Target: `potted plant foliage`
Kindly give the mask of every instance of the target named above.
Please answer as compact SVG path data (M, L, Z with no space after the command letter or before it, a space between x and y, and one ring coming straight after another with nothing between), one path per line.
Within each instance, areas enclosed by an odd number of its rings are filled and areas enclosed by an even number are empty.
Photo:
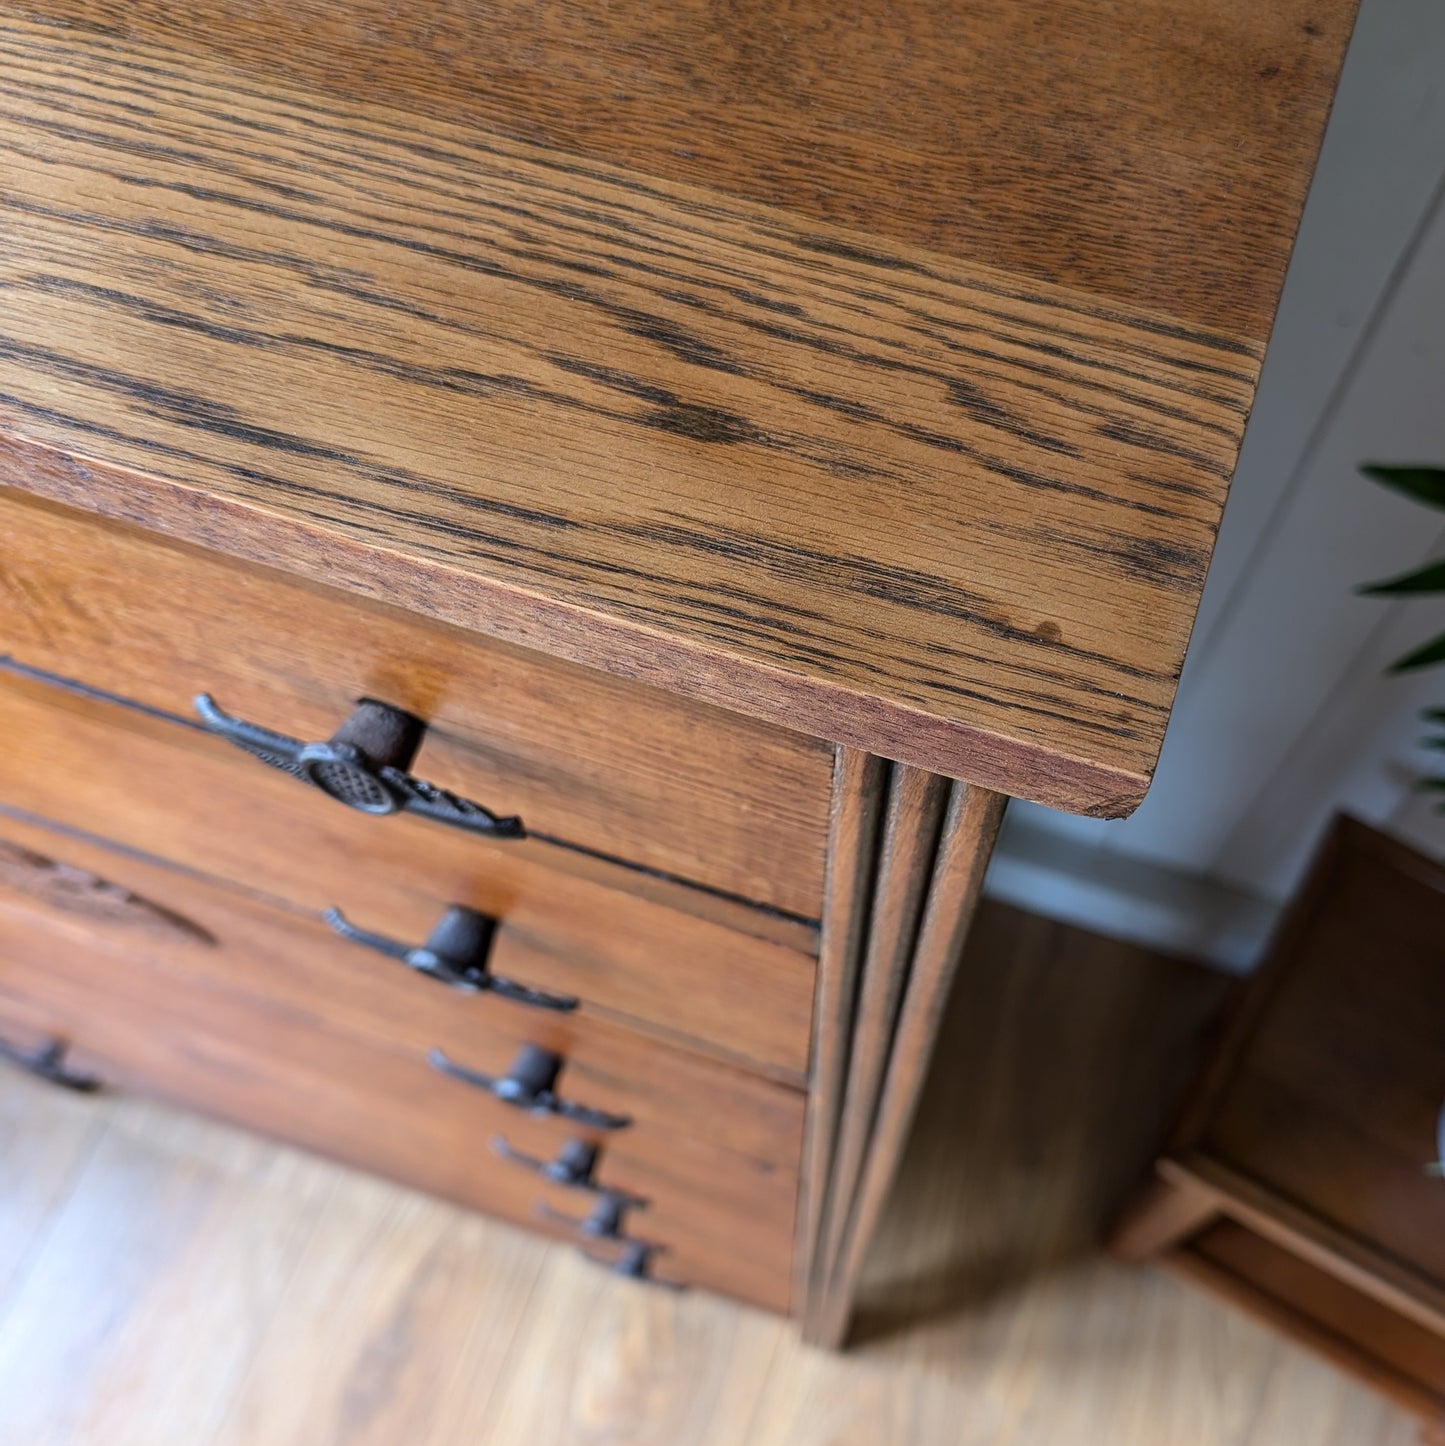
M1445 512L1445 467L1367 464L1360 468L1365 475L1433 509ZM1445 557L1402 575L1362 587L1359 591L1367 596L1416 597L1445 594ZM1445 664L1445 631L1395 661L1388 671L1393 674ZM1445 708L1433 707L1423 711L1422 716L1432 732L1423 740L1424 747L1445 751ZM1418 787L1445 794L1445 776L1437 773L1421 780ZM1445 799L1437 808L1445 813Z

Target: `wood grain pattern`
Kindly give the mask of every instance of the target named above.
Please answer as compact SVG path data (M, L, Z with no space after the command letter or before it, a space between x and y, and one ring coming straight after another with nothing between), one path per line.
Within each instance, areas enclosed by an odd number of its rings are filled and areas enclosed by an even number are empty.
M13 1078L21 1072L8 1067L0 1087L0 1156L4 1161L5 1186L0 1191L0 1311L6 1306L53 1226L55 1215L74 1188L104 1130L112 1102L94 1095L79 1095L51 1088L57 1099L42 1111L26 1107L29 1095L12 1087ZM43 1029L30 1033L27 1027L23 1037L12 1034L5 1036L4 1043L28 1048L44 1039Z
M820 915L831 749L810 739L433 623L400 611L161 541L142 532L8 495L0 506L0 648L11 659L194 721L193 697L211 692L227 710L284 733L309 739L328 737L364 695L410 710L429 724L416 771L503 814L520 814L532 833L549 835L813 919Z
M997 0L963 6L946 0L867 1L842 10L815 0L744 0L721 11L695 0L659 7L633 0L596 8L446 0L419 13L368 0L338 8L313 0L204 0L181 11L157 0L24 0L19 11L172 44L349 99L366 97L783 207L1183 317L1261 337L1267 332L1354 5L1345 0L1295 0L1263 7L1226 0L1134 6L1119 0L1069 0L1043 8Z
M213 1440L248 1361L275 1321L294 1270L313 1241L319 1209L336 1193L337 1173L323 1162L131 1100L117 1129L102 1127L115 1101L97 1116L97 1145L89 1155L82 1180L106 1182L102 1191L79 1185L52 1218L49 1234L18 1284L0 1331L0 1395L7 1403L0 1435L19 1443L74 1443L105 1440L117 1446L168 1446L185 1435L198 1442ZM52 1094L39 1085L27 1096L32 1114L59 1125ZM137 1421L134 1410L137 1382L149 1380L148 1423ZM153 1186L159 1168L169 1168L166 1188L157 1196Z
M450 902L469 906L503 921L494 945L493 968L527 985L580 997L592 1006L801 1085L807 1069L817 933L804 924L532 840L496 842L409 817L371 818L352 812L195 728L0 672L0 733L10 741L0 758L0 808L18 809L303 907L315 915L336 906L361 927L419 944ZM93 867L105 877L128 877L97 861Z
M0 1024L42 1017L47 1031L68 1037L74 1061L114 1085L184 1103L536 1229L539 1198L572 1215L579 1197L495 1157L488 1142L500 1134L526 1152L548 1159L577 1129L560 1121L534 1118L431 1069L416 1039L433 1036L434 996L419 979L387 1031L351 1003L367 992L364 980L349 974L331 992L314 988L321 940L292 925L297 946L276 961L277 930L258 929L248 966L237 949L229 981L178 970L94 940L84 944L0 912ZM451 1010L447 1046L473 1067L505 1071L522 1040L558 1049L568 1057L561 1081L565 1094L633 1116L634 1124L605 1137L603 1178L651 1202L635 1219L636 1230L666 1246L669 1273L781 1311L788 1310L802 1106L795 1095L592 1021L534 1027L536 1020L464 1020ZM296 985L304 999L282 996L273 960L295 972L310 963L314 972ZM247 991L264 967L268 994Z
M1093 1255L1158 1150L1195 1069L1207 1053L1210 1029L1234 981L1212 971L985 900L981 902L948 1000L911 1136L866 1260L850 1357L931 1322L988 1312L991 1303L1031 1294L1042 1273L1064 1270ZM1164 1360L1151 1354L1152 1369L1166 1369ZM1186 1418L1199 1407L1176 1403Z
M948 781L920 770L897 766L891 770L880 852L869 913L866 950L860 968L837 1141L827 1177L829 1205L822 1259L837 1261L849 1223L850 1212L870 1148L879 1102L892 1053L900 1006L907 989L939 840L939 832L949 791Z
M0 890L29 896L48 909L107 926L123 936L133 929L190 945L213 943L206 931L188 919L112 881L0 838Z
M1319 1219L1409 1265L1445 1292L1445 1186L1424 1171L1438 1157L1437 1120L1445 1098L1445 1054L1440 1047L1438 1023L1445 1015L1445 867L1358 823L1341 821L1294 913L1300 928L1272 950L1261 989L1268 997L1245 1036L1224 1051L1233 1057L1227 1083L1215 1098L1197 1148L1202 1154L1309 1208Z
M1166 1260L1169 1270L1220 1294L1380 1392L1429 1426L1445 1424L1445 1341L1356 1292L1331 1275L1230 1221L1222 1221Z
M1146 1193L1124 1220L1116 1248L1137 1255L1179 1243L1168 1259L1346 1365L1437 1426L1445 1419L1445 1256L1439 1246L1445 1191L1425 1170L1437 1155L1436 1126L1445 1091L1436 1024L1445 1008L1445 868L1365 825L1344 817L1335 822L1179 1125Z
M1126 813L1151 775L1259 364L1261 330L1212 330L1075 291L405 113L259 80L184 52L10 18L3 33L4 333L0 338L0 481L473 628L1001 791L1087 812Z
M1342 1282L1353 1291L1369 1298L1445 1338L1445 1289L1425 1275L1414 1263L1388 1254L1372 1242L1342 1230L1319 1218L1312 1210L1205 1156L1178 1160L1169 1157L1157 1163L1158 1177L1179 1190L1213 1195L1215 1211Z
M441 1202L398 1191L384 1182L347 1177L315 1215L313 1241L324 1241L329 1268L300 1270L289 1281L264 1339L247 1362L222 1425L210 1446L265 1442L344 1442L351 1446L485 1441L484 1423L515 1356L516 1322L525 1315L553 1252L504 1224L460 1214ZM316 1324L327 1321L325 1354L314 1351ZM430 1346L441 1339L451 1343L447 1356L433 1356ZM309 1364L299 1378L294 1364L304 1358Z
M0 897L7 939L34 930L38 942L15 946L16 960L43 960L48 941L67 940L72 974L84 978L90 951L101 960L89 972L102 971L114 955L149 963L164 976L236 991L249 999L422 1059L433 1045L482 1070L503 1072L527 1042L556 1051L568 1060L564 1094L593 1092L614 1102L600 1107L636 1117L639 1133L677 1134L685 1156L690 1147L731 1151L761 1176L783 1178L796 1172L803 1102L797 1092L685 1049L655 1041L584 1008L569 1014L539 1011L491 995L462 995L338 938L320 922L165 867L74 840L62 840L66 855L170 901L204 923L217 944L202 951L158 936L141 943L97 921L80 930L73 919ZM3 834L31 837L43 831L3 820ZM716 1186L720 1197L747 1200L745 1189L733 1195L724 1181ZM752 1181L760 1200L768 1193L766 1180ZM468 1094L464 1086L443 1080L449 1093ZM702 1174L725 1173L708 1163Z
M932 864L925 901L876 1100L872 1103L866 1153L856 1181L844 1181L829 1205L843 1220L828 1270L826 1287L810 1296L804 1321L805 1337L821 1344L842 1345L851 1326L866 1251L873 1238L902 1156L933 1052L954 975L960 961L1007 799L970 786L954 783Z
M867 941L889 765L876 756L852 749L837 750L829 841L826 903L817 972L798 1245L796 1298L803 1302L814 1288L813 1273L828 1258L822 1242L829 1189L846 1091L860 970Z
M1340 817L1329 831L1258 972L1252 979L1155 1173L1173 1185L1214 1190L1222 1208L1265 1233L1272 1213L1293 1249L1312 1254L1310 1239L1334 1242L1324 1251L1346 1275L1376 1276L1397 1310L1423 1309L1445 1329L1445 1257L1438 1237L1445 1192L1424 1170L1436 1153L1435 1127L1445 1083L1433 1025L1445 1007L1440 983L1445 962L1445 867L1352 818ZM1345 1262L1358 1252L1358 1268Z
M565 1443L571 1446L681 1446L723 1446L756 1440L751 1430L758 1390L767 1376L781 1331L755 1313L713 1309L695 1296L624 1288L574 1259L558 1254L539 1280L536 1308L530 1312L518 1337L514 1371L499 1386L487 1441Z

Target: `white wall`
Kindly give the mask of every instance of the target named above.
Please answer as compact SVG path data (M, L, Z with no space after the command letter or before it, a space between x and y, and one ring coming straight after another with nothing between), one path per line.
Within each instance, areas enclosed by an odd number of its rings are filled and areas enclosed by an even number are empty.
M1134 817L1111 824L1015 805L989 879L989 892L1049 914L1240 969L1248 968L1332 812L1342 806L1430 850L1445 853L1445 821L1410 786L1433 760L1417 748L1419 707L1445 704L1445 668L1394 680L1381 677L1388 661L1445 625L1440 600L1394 604L1355 596L1354 585L1396 573L1445 550L1445 519L1359 477L1362 460L1445 460L1445 4L1438 0L1364 0L1295 253L1155 785Z

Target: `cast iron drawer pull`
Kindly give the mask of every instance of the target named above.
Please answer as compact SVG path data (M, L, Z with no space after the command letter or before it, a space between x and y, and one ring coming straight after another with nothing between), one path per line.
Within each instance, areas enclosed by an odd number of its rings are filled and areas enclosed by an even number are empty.
M600 1130L620 1129L632 1123L630 1117L612 1114L560 1098L553 1090L563 1065L562 1056L536 1046L523 1046L507 1075L495 1077L455 1063L438 1047L429 1051L428 1062L438 1071L487 1091L502 1103L539 1115L554 1115L585 1127Z
M500 817L478 804L445 791L407 772L425 734L426 724L408 712L371 699L359 699L351 716L326 743L305 743L224 713L207 693L195 698L195 707L208 729L273 767L292 774L349 807L379 816L404 810L466 830L501 838L525 837L521 818Z
M611 1273L677 1292L685 1291L688 1287L684 1283L660 1278L653 1274L654 1257L666 1250L666 1246L640 1239L623 1237L624 1250L610 1265ZM584 1257L597 1263L607 1263L583 1249Z
M551 1223L575 1230L584 1239L615 1242L622 1246L622 1252L609 1266L614 1273L679 1291L687 1288L683 1284L661 1279L652 1274L654 1258L668 1248L664 1245L626 1234L623 1227L627 1210L645 1202L610 1191L603 1191L589 1216L581 1219L557 1211L543 1201L533 1207L538 1217ZM604 1263L584 1249L582 1254L597 1263Z
M491 1142L494 1153L535 1173L554 1183L586 1191L600 1191L603 1187L596 1182L595 1173L600 1151L594 1143L580 1139L572 1139L564 1143L553 1161L545 1161L517 1150L501 1136L494 1136Z
M601 1184L596 1178L596 1169L600 1153L599 1147L591 1142L575 1138L565 1142L553 1160L546 1161L517 1150L502 1136L494 1136L491 1142L494 1152L504 1159L537 1174L549 1182L569 1188L597 1194L606 1193L623 1198L640 1207L647 1204L646 1200Z
M0 1058L13 1062L37 1077L66 1089L81 1093L95 1093L102 1088L101 1081L94 1077L73 1072L65 1068L64 1061L68 1046L59 1039L51 1039L31 1052L0 1041Z
M532 989L489 973L488 960L498 921L466 907L449 906L422 946L410 947L400 942L356 927L336 908L329 909L324 916L330 927L343 937L403 963L419 973L463 992L490 992L517 1003L566 1013L579 1007L577 998Z
M541 1218L557 1225L575 1230L583 1236L605 1240L627 1240L624 1227L627 1210L645 1207L646 1202L622 1193L604 1189L599 1195L591 1212L585 1218L577 1218L558 1211L545 1202L537 1202L533 1211Z

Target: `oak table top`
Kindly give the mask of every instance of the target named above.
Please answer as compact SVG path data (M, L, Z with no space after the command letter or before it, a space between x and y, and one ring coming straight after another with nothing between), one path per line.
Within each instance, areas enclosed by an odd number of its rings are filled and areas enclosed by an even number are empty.
M151 0L28 0L0 11L0 482L998 791L1077 811L1117 816L1139 803L1154 768L1350 21L1352 0L1032 0L561 5L206 0L181 8Z

